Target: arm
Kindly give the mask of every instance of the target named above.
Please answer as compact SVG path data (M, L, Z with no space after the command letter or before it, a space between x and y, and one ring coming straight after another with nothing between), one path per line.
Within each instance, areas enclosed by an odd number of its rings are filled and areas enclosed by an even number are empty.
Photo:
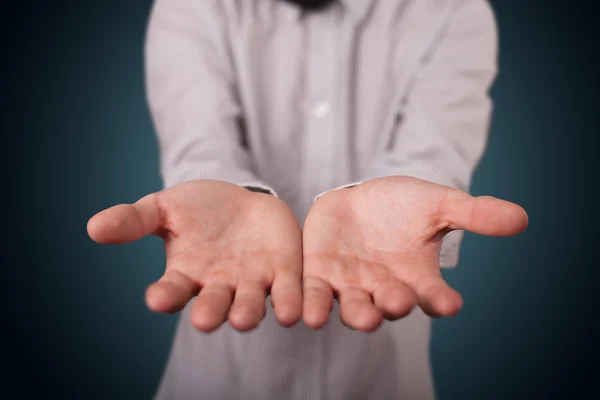
M496 33L491 11L483 0L465 0L433 51L419 69L403 107L403 121L395 133L395 144L377 159L362 183L348 189L327 191L311 208L303 228L303 318L308 327L320 328L328 321L334 295L340 304L340 317L346 325L365 332L376 329L384 318L392 320L404 317L417 305L430 317L450 317L459 312L463 303L462 296L444 281L440 268L456 265L461 230L488 236L512 236L523 232L529 223L526 212L516 204L488 196L473 197L466 192L473 172L484 150L491 109L488 91L496 73Z
M484 151L488 134L492 105L488 92L497 74L497 32L493 13L486 0L465 0L459 7L418 69L401 106L401 123L393 134L391 148L377 158L367 173L359 182L377 178L393 176L411 176L465 191L469 190L471 177ZM441 266L452 267L457 264L462 231L455 231L445 238L440 257Z
M366 179L396 175L407 175L464 190L468 190L473 172L484 151L488 134L492 105L488 92L497 74L497 32L493 14L488 3L482 0L467 0L455 13L447 28L418 70L402 108L402 122L394 134L394 146L386 153L381 155L371 167Z
M95 242L107 244L126 244L151 234L163 238L167 262L164 274L146 290L146 303L152 311L171 313L180 311L193 299L189 314L190 322L200 330L210 332L228 320L234 328L241 330L254 329L265 315L265 298L270 295L276 318L285 326L294 325L301 315L301 232L299 224L289 207L278 198L246 190L239 186L262 186L251 170L251 157L240 144L237 126L240 113L235 97L231 70L226 61L226 54L218 32L223 25L217 8L218 0L156 0L149 26L146 56L149 99L162 150L162 170L167 189L146 195L133 204L119 204L98 213L88 221L88 234Z
M242 133L240 129L242 114L237 98L233 67L229 56L226 23L219 1L167 0L155 0L148 26L145 50L146 81L148 101L160 147L162 176L166 187L196 179L214 179L238 185L264 188L274 193L272 189L258 178L253 170L253 160L247 149L242 144Z
M396 175L406 175L463 190L468 192L473 173L484 151L487 140L492 107L492 103L488 93L497 73L497 31L492 10L486 0L465 1L428 59L421 67L417 74L403 111L403 122L395 134L395 142L392 148L375 162L370 171L368 178ZM455 231L444 238L439 260L442 267L455 267L458 261L463 231Z

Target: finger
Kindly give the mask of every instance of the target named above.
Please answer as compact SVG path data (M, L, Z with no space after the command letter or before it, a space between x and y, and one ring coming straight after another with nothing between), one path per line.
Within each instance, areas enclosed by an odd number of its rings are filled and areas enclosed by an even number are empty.
M273 283L271 290L271 299L274 309L275 315L280 324L288 327L296 324L302 315L302 295L300 279L298 275L289 272L285 272L277 275Z
M452 189L448 192L441 214L442 220L447 221L450 229L460 229L470 231L478 234L490 236L509 236L518 234L525 230L528 224L528 216L524 209L520 206L511 202L487 196L477 197L473 197L466 193L461 191Z
M416 304L416 294L404 282L397 280L383 283L376 287L373 293L374 304L382 311L385 318L390 320L394 320L408 315Z
M441 276L433 275L422 279L415 285L414 289L417 295L419 307L428 315L435 318L442 317L450 317L456 315L462 307L463 303L461 295L447 284Z
M240 284L236 290L234 301L228 317L230 324L235 328L241 331L245 331L253 329L259 324L266 314L265 300L266 302L266 290L260 283L253 281L245 281Z
M161 227L162 223L161 213L157 204L157 194L151 194L144 197L134 204L123 204L114 206L103 211L95 215L88 221L87 230L91 239L99 243L108 244L120 244L135 241L155 232Z
M179 311L184 308L191 298L197 294L200 286L187 276L175 270L171 270L166 272L159 281L149 286L146 292L146 303L150 310L157 312L174 313Z
M343 323L349 327L358 330L366 332L371 332L378 328L383 321L383 317L381 311L377 309L373 303L370 295L365 290L354 287L348 287L340 291L339 295L340 311L340 315Z
M198 329L205 332L210 332L216 329L225 321L232 302L233 294L233 288L224 284L218 283L211 283L203 287L194 303L190 312L190 318L193 325Z
M324 326L327 322L333 306L333 291L329 283L318 277L305 277L302 282L303 298L303 320L306 325L313 329L318 329Z

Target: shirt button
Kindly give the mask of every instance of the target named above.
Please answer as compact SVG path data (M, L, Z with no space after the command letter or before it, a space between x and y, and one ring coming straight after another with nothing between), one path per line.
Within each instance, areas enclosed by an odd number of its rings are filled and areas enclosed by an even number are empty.
M318 118L323 118L328 115L328 114L330 110L330 105L329 103L325 101L321 101L316 104L313 109L313 115Z

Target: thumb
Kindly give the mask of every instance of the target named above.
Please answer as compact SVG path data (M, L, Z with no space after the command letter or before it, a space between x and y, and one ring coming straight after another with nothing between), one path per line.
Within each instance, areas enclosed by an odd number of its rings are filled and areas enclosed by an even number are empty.
M528 216L524 209L520 206L511 202L488 196L474 197L460 190L452 189L448 194L441 212L441 220L449 224L448 228L452 230L460 229L487 236L509 236L516 235L522 232L527 228L528 222Z
M144 197L134 204L125 204L117 205L102 211L95 215L88 221L87 228L88 233L91 239L99 243L108 244L119 244L126 243L138 240L147 235L157 232L162 225L162 220L160 210L157 204L157 194L151 194Z

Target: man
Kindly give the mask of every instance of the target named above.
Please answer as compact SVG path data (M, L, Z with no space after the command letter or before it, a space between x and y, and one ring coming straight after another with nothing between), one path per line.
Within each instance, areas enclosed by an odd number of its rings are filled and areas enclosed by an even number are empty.
M94 216L88 223L89 236L100 243L127 243L152 233L165 239L167 262L165 274L147 290L146 301L152 311L173 313L183 309L169 361L156 398L162 399L430 399L434 397L428 354L431 317L453 317L462 306L462 299L441 277L440 269L457 265L462 230L497 236L516 235L525 229L528 219L522 207L499 199L467 195L472 174L484 151L491 111L488 91L496 75L497 35L492 10L484 0L287 0L156 0L149 23L146 48L146 75L150 108L159 138L165 190L148 195L132 205L117 205Z

